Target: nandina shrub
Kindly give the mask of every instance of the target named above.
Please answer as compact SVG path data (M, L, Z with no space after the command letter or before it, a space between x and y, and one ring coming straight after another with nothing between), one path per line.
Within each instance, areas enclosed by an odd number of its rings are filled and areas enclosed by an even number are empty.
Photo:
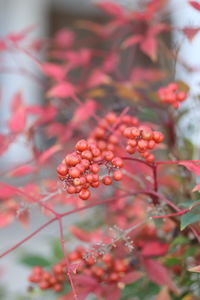
M104 25L85 20L74 24L75 30L66 28L60 30L52 39L26 44L26 37L30 30L6 36L1 41L1 52L14 50L22 52L33 60L47 80L43 82L24 68L15 70L44 86L46 101L44 106L34 105L26 105L21 92L16 92L11 102L11 119L7 122L8 134L0 134L1 145L0 149L2 157L22 135L31 151L31 159L1 173L1 200L0 227L8 226L16 218L23 224L27 224L32 207L38 207L49 219L40 227L11 248L3 250L1 254L2 258L22 245L50 224L58 222L60 235L53 241L54 258L46 258L35 256L24 257L23 261L33 266L27 281L29 296L40 293L44 298L49 292L58 300L77 299L122 299L199 299L199 278L192 273L200 271L200 260L198 244L200 240L198 191L200 186L195 184L195 177L200 175L199 161L192 160L194 145L185 137L177 134L180 120L187 111L182 109L182 101L193 101L187 84L174 79L168 70L160 66L160 55L166 58L171 65L183 62L178 60L174 50L164 40L162 35L179 29L190 41L198 31L193 28L175 28L162 21L161 17L165 12L166 1L158 1L152 0L139 11L129 11L112 2L101 2L96 5L109 17ZM69 228L63 228L62 220L68 216L92 208L96 207L96 213L90 213L87 221L80 222ZM38 131L43 139L46 150L42 151L37 141ZM39 61L39 54L44 48L49 62ZM82 39L76 39L76 33L88 32ZM199 4L194 1L189 2L195 10L199 10ZM142 60L138 61L138 53L142 54ZM15 180L20 177L20 186ZM141 66L144 59L147 66ZM68 233L73 236L69 242ZM102 42L107 46L102 49ZM62 213L57 209L62 206ZM162 53L157 53L162 47Z

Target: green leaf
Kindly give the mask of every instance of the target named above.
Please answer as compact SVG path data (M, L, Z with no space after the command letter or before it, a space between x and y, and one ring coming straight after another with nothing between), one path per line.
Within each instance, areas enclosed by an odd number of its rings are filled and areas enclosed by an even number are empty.
M52 244L52 249L53 255L54 255L56 259L63 259L63 252L60 244L60 240L54 240Z
M191 200L183 202L182 202L178 205L185 208L188 208L192 206L198 202L200 200L196 201L198 200Z
M169 257L171 258L167 258L164 263L166 267L171 267L178 264L179 265L180 265L182 261L180 261L182 260L174 257Z
M189 242L187 238L183 236L179 236L175 238L171 244L170 248L172 248L178 245L183 245L188 243Z
M183 230L189 225L194 223L198 221L200 221L200 215L199 213L195 214L194 211L191 211L181 216L181 222L180 226L181 230Z
M20 260L21 263L31 267L38 265L42 267L46 267L51 265L51 262L47 259L39 255L30 255L26 254L28 255L23 255L23 256Z

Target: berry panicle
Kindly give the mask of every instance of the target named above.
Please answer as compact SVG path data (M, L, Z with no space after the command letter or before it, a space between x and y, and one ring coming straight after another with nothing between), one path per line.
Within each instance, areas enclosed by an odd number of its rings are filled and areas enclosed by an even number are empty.
M187 98L187 93L183 91L179 90L179 87L177 83L173 82L164 87L159 88L158 92L158 96L161 102L171 104L175 109L179 108L181 102L185 101Z

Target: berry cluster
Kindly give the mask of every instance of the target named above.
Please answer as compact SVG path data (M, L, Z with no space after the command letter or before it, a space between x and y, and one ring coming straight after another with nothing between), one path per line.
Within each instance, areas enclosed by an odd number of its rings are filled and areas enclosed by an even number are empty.
M98 257L97 261L96 262L92 256L90 256L86 261L85 259L83 263L77 270L77 272L80 273L84 274L88 276L94 277L100 282L106 283L110 283L119 282L122 277L130 270L130 266L129 261L127 258L117 258L112 255L113 254L107 253L102 256ZM80 249L80 247L79 247L69 254L69 258L70 262L74 263L80 262L83 257L85 252L84 249Z
M123 135L127 138L128 138L126 150L129 154L133 154L137 152L139 153L141 157L143 157L146 161L150 163L154 161L155 159L154 155L148 151L154 149L156 145L160 143L164 140L164 136L161 132L157 131L153 131L147 126L139 126L137 127L129 127L124 130Z
M86 275L96 279L100 283L108 284L112 283L119 282L123 277L131 268L128 258L115 258L112 254L108 253L101 256L96 261L90 256L86 261L83 258L86 252L84 248L79 245L75 250L70 253L68 257L70 263L76 263L77 267L76 269L76 273ZM33 267L31 275L28 277L28 281L37 285L42 290L52 289L56 292L62 291L64 283L67 279L65 266L64 268L64 262L60 262L52 267L51 271L46 271L39 266Z
M51 272L45 271L42 267L38 266L33 267L31 275L27 278L29 282L37 284L40 289L43 290L51 289L55 291L55 292L59 292L62 291L63 287L63 282L66 280L65 271L64 263L59 263L61 264L54 265L54 266Z
M91 193L89 188L95 188L99 187L101 179L103 184L107 185L111 184L113 179L119 182L122 178L122 172L119 170L123 165L121 158L115 156L112 150L108 150L103 143L98 143L94 140L79 140L75 147L76 151L66 156L62 162L57 168L57 172L60 179L65 182L67 189L68 194L79 194L80 199L86 200L90 197ZM107 176L103 176L103 178L100 178L99 173L101 169L101 166L106 166L109 172ZM112 177L110 176L112 173Z
M177 83L173 82L164 87L161 87L158 91L158 95L161 102L172 104L173 107L175 108L179 108L180 102L186 101L187 95L184 91L180 91Z

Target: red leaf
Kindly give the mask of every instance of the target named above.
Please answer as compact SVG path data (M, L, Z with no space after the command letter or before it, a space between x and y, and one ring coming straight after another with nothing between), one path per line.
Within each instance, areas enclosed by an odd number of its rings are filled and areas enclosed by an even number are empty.
M107 72L111 72L116 66L118 62L118 57L116 53L110 53L105 59L103 63L102 70L103 68L103 71Z
M142 256L161 256L165 254L168 250L168 245L166 244L161 243L157 241L151 241L153 242L149 242L145 243L144 248L143 246L142 253L141 251Z
M15 42L13 43L19 42L26 38L28 34L32 31L33 31L34 27L33 25L31 26L30 26L27 28L26 28L18 33L13 33L8 35L7 38L8 39L13 42Z
M14 217L13 214L7 213L9 212L3 213L4 212L0 213L0 228L3 227L4 227L10 224L12 221Z
M42 72L49 77L53 79L58 81L62 81L63 80L65 76L65 72L62 67L56 64L50 63L45 63L41 65Z
M40 164L44 164L46 161L47 160L53 155L57 152L61 150L62 148L63 147L59 144L55 145L49 148L40 155L38 159L38 163Z
M184 162L180 162L179 164L184 166L190 171L195 174L195 175L200 176L200 165L198 165L192 162L187 162L188 161Z
M175 293L178 294L178 291L171 278L170 277L170 276L167 269L159 262L155 260L149 259L144 259L144 266L146 270L148 276L150 280L159 285L167 286L170 289Z
M141 42L143 38L142 35L136 35L132 36L125 40L122 44L122 48L126 48L137 44Z
M193 272L195 272L200 273L200 265L193 267L189 269L188 270L188 271Z
M17 133L21 132L25 128L26 120L25 109L22 107L18 109L14 114L11 119L12 120L9 120L8 124L9 128L13 133Z
M155 36L154 35L150 35L148 36L144 39L140 45L141 50L154 61L157 59L157 41Z
M189 27L186 27L182 29L182 31L186 36L189 40L191 43L196 34L200 31L200 27L193 28Z
M16 189L11 186L6 184L7 183L0 182L0 198L7 198L12 196L16 194Z
M87 82L87 84L88 88L92 88L98 85L100 85L108 82L108 76L105 75L102 71L98 70L94 70L91 74Z
M83 230L75 226L71 226L70 228L70 232L77 238L82 241L86 242L90 242L90 234L89 236L88 232L86 232Z
M67 48L71 46L73 44L74 40L74 33L71 31L65 28L60 30L56 33L55 40L55 42L57 46L63 48Z
M123 283L127 284L132 283L138 280L143 276L142 272L134 271L132 272L130 272L125 275L121 280Z
M36 168L34 166L26 165L22 165L24 166L20 166L13 170L8 174L11 176L22 176L32 173L36 171Z
M199 11L200 11L200 3L196 1L189 1L189 4L195 9Z
M47 94L48 97L56 97L61 98L63 99L74 95L75 91L75 88L71 83L67 82L61 82L50 89Z
M11 105L11 110L12 112L16 112L19 108L20 107L24 106L23 105L23 98L21 92L17 92L13 97Z
M119 5L115 3L107 1L102 1L104 2L97 3L97 7L98 7L102 10L107 14L111 15L111 16L119 18L119 17L123 17L124 15L123 11L122 6Z
M93 100L87 100L87 101L78 107L74 114L73 118L73 122L76 123L82 122L87 120L88 119L92 116L93 116L96 110L96 106L97 106L95 101Z

